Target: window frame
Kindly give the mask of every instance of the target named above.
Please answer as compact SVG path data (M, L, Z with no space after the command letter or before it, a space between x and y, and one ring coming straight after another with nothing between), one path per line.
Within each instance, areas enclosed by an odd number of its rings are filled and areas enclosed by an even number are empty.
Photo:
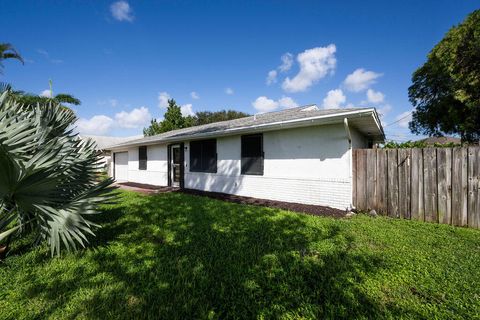
M217 173L218 166L217 162L218 158L217 149L217 139L204 139L200 140L196 140L190 141L190 145L189 160L190 166L189 171L199 173ZM206 159L204 152L204 147L203 143L211 142L213 141L214 150L213 154L214 154L213 158ZM200 161L200 168L193 166L193 162L196 157L192 156L194 148L192 148L192 145L199 144L200 149L200 153L199 157ZM214 163L213 169L208 165L204 165L207 164L213 159Z
M142 170L147 170L148 158L148 150L147 146L139 146L138 149L138 169L144 171ZM140 156L142 156L142 153L144 153L144 159ZM144 150L144 152L141 151Z
M264 158L265 160L264 151L264 144L263 133L256 133L254 134L242 135L241 138L241 174L244 175L252 175L263 176L264 174ZM261 171L255 171L245 170L245 166L244 166L246 155L245 157L244 142L245 144L244 139L247 138L251 138L254 137L259 137L260 139L260 145L261 149L260 154L258 157L261 161ZM249 157L247 158L251 158L253 157Z

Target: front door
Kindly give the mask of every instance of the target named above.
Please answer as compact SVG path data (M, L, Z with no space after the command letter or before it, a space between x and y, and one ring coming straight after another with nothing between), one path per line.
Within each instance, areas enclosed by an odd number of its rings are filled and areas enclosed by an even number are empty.
M181 183L182 178L183 180L182 173L182 159L181 152L182 150L180 145L171 145L170 148L170 157L169 161L170 167L170 179L169 179L171 183L170 185L174 187L180 187Z

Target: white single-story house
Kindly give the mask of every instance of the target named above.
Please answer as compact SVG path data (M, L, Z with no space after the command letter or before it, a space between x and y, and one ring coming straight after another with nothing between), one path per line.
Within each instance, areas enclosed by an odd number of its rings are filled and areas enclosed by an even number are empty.
M261 114L244 118L181 129L126 142L109 147L113 156L112 176L119 182L125 181L162 186L171 186L282 201L328 206L343 209L352 206L352 148L367 148L384 141L384 132L376 110L371 108L321 109L314 105Z

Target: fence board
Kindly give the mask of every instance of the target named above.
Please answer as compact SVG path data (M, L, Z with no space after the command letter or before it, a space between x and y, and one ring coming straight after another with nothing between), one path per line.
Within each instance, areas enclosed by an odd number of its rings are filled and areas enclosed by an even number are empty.
M367 209L371 209L376 207L376 203L377 197L375 180L376 180L376 149L368 149L366 157L367 175L367 182L366 186L367 190L367 197L366 201Z
M425 221L434 222L438 222L437 215L437 173L436 152L436 148L426 148L423 155L424 157L424 194L425 216Z
M453 148L452 165L452 224L459 226L463 226L467 224L467 162L467 148Z
M388 215L392 217L399 217L398 206L398 153L396 149L388 149L387 152L387 167L388 175L387 179L388 187L388 197L387 201L388 209Z
M423 150L415 148L411 150L411 218L417 220L424 221L424 214L423 189L424 185L423 180Z
M447 224L451 224L451 211L452 205L451 196L452 186L451 188L452 166L452 150L449 148L437 148L437 166L438 188L438 215L439 223Z
M377 204L377 207L375 208L379 214L386 215L388 214L387 199L388 184L387 181L387 154L386 150L382 149L376 149L376 163L377 167L376 174L377 174L376 179Z
M403 218L410 219L411 215L410 197L411 179L411 172L410 167L411 149L398 149L398 175L399 183L398 181L399 189L399 203L398 205L400 217Z
M478 228L479 226L479 189L478 191L479 185L479 148L477 147L468 147L468 195L467 214L468 212L467 221L469 227Z
M367 196L366 191L366 149L357 150L357 186L356 184L357 192L357 202L356 207L360 210L366 210L366 200Z

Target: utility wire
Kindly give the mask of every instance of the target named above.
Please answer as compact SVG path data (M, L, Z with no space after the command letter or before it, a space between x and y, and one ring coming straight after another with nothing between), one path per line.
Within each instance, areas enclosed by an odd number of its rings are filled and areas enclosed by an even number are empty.
M388 127L403 120L408 117L412 114L412 111L409 112L403 117L395 121L384 126L385 127L383 128Z

